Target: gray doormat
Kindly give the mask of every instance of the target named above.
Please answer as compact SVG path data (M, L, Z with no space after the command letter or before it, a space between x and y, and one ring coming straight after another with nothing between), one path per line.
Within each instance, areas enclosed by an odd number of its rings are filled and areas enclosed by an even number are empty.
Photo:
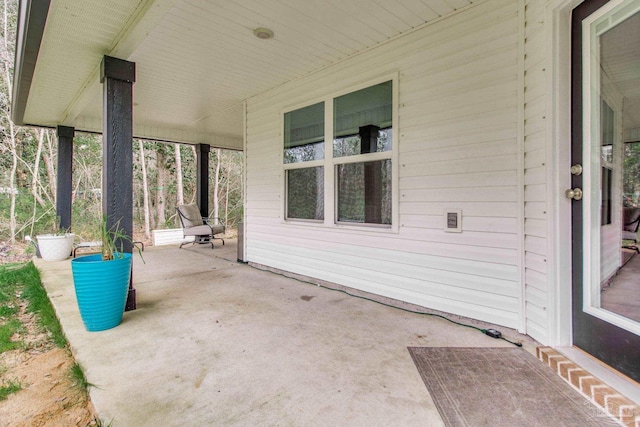
M547 366L521 348L438 348L408 347L410 354L444 421L446 426L604 426L618 425L564 381Z

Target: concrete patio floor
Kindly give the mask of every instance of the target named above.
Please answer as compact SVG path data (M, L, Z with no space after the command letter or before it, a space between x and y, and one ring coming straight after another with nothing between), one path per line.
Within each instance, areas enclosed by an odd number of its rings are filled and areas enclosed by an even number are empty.
M100 418L114 426L257 425L368 425L439 426L444 424L407 350L408 346L510 347L509 343L486 336L475 330L456 325L439 318L411 313L237 263L234 241L221 248L219 241L213 251L208 246L152 247L143 252L146 263L134 255L134 281L137 292L138 309L124 314L122 325L108 331L88 333L83 327L75 299L69 261L50 263L36 260L44 284L56 309L77 361L84 367L88 382L96 386L90 389L91 398ZM502 326L503 335L524 342L525 349L534 354L536 342ZM488 325L451 316L456 320L484 327Z

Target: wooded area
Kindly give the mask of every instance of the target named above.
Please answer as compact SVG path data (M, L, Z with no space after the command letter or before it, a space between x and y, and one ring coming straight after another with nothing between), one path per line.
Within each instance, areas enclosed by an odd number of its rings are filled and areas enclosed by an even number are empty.
M2 0L2 40L0 44L1 77L0 88L0 240L12 242L23 240L26 235L54 232L57 223L55 210L57 153L56 129L40 129L14 126L11 120L11 97L17 14L17 0ZM195 202L196 188L195 146L172 144L137 139L134 143L134 234L137 240L151 240L151 230L180 227L174 207L178 204ZM100 135L77 132L74 140L72 230L83 240L96 240L102 215L101 198L102 163L102 144ZM243 215L242 179L243 153L212 148L210 155L209 205L212 209L209 215L224 220L228 230L234 228Z

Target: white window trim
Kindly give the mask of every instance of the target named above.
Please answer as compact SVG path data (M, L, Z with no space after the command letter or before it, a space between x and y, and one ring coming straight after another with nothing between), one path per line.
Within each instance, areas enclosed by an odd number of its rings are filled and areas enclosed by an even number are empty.
M316 227L321 226L326 228L365 231L371 231L397 234L399 230L399 169L398 165L399 153L399 123L398 119L399 97L399 72L393 72L329 94L321 98L312 99L305 103L290 106L282 110L280 115L281 123L281 130L284 122L284 114L302 108L324 101L325 117L324 159L311 161L284 164L284 149L280 149L280 162L283 168L281 216L283 224L292 224ZM388 81L392 81L392 149L388 151L333 158L333 100L338 97ZM358 163L390 159L392 163L392 225L360 223L337 222L337 194L335 174L335 169L338 164ZM287 218L287 202L286 171L293 169L310 168L324 165L324 221ZM284 138L284 132L279 140L282 146Z

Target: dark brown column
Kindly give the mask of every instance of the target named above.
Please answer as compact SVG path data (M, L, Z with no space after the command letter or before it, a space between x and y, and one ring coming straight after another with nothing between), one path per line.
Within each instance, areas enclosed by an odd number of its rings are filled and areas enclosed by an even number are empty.
M56 214L59 219L60 230L70 230L72 221L72 195L73 149L73 142L75 131L73 127L57 126L58 149L56 191Z
M104 56L101 65L101 76L100 80L103 85L103 175L102 190L103 212L107 220L107 227L111 229L117 227L129 237L133 237L133 84L135 80L135 63L112 57ZM131 283L126 307L126 311L136 309L135 292ZM132 242L126 241L117 242L118 246L122 245L125 252L132 252Z
M210 146L205 144L200 144L196 146L197 166L197 203L200 209L201 215L204 217L208 217L209 213L209 160Z

